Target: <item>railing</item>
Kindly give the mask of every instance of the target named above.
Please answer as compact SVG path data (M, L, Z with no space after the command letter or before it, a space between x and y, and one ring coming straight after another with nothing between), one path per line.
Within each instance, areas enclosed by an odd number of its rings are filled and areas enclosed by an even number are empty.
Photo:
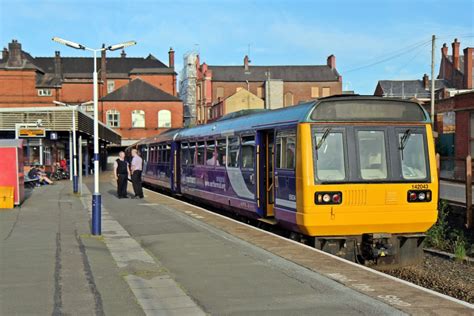
M461 158L449 157L440 157L440 164L439 177L441 180L445 180L459 182L466 182L466 159Z
M474 222L473 203L472 199L473 195L473 176L472 178L473 170L473 158L469 155L464 159L449 157L439 157L437 154L437 161L439 158L439 177L441 180L445 180L453 182L459 182L464 184L465 196L466 218L466 227L470 229L474 228Z

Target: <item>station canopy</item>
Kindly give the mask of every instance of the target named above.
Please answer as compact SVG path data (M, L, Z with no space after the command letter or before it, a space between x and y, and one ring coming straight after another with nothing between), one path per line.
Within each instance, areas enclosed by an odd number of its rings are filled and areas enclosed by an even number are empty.
M67 107L40 107L36 108L0 108L0 131L15 131L16 124L34 124L41 120L41 127L48 131L58 132L65 131L72 131L73 127L72 119L73 117L73 111L76 111L76 131L89 135L93 137L94 131L93 118L82 111ZM121 141L121 135L101 122L99 122L99 139L108 143L120 145Z

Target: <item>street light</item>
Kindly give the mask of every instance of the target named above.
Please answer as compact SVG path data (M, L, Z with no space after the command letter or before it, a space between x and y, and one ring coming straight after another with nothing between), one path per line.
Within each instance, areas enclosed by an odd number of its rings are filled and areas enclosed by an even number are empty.
M53 103L60 106L64 106L72 108L72 136L73 140L72 145L73 143L73 167L71 168L73 171L73 193L77 193L78 191L78 183L77 162L77 148L76 141L77 143L76 132L76 121L75 114L77 110L78 107L91 104L94 102L90 101L76 105L69 104L58 101L53 101Z
M108 50L117 50L137 44L135 41L130 41L105 47L97 49L93 49L77 43L57 37L53 37L52 40L56 42L72 48L89 51L93 52L94 69L93 76L93 90L94 112L94 192L92 198L92 228L91 226L92 235L101 235L101 197L99 189L99 141L98 106L98 92L97 59L97 52L100 52Z

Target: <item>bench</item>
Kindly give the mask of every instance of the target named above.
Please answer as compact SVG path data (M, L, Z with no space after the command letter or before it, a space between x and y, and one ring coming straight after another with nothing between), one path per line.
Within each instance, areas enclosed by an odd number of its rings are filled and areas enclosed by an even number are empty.
M25 187L29 187L33 188L39 184L39 178L30 178L26 175L24 179L24 185Z

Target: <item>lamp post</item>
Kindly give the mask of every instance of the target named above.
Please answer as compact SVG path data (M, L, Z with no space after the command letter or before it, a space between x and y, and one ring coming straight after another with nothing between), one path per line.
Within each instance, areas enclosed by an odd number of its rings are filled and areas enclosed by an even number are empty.
M57 37L53 37L52 40L56 42L75 49L85 50L93 52L93 61L94 65L93 80L93 90L94 112L94 192L92 198L92 223L91 231L92 235L101 235L101 195L99 189L99 135L98 112L98 91L97 58L97 52L107 51L105 50L114 51L137 44L135 41L130 41L97 49L89 48L81 44L77 43Z
M77 144L76 131L76 119L75 114L77 110L78 107L91 104L94 102L90 101L76 105L69 104L58 101L53 101L54 104L61 106L65 106L71 108L72 108L72 136L73 140L72 144L73 154L73 163L72 167L73 171L73 193L77 193L78 191L78 174L77 169L78 171L77 160L77 147L76 142Z

